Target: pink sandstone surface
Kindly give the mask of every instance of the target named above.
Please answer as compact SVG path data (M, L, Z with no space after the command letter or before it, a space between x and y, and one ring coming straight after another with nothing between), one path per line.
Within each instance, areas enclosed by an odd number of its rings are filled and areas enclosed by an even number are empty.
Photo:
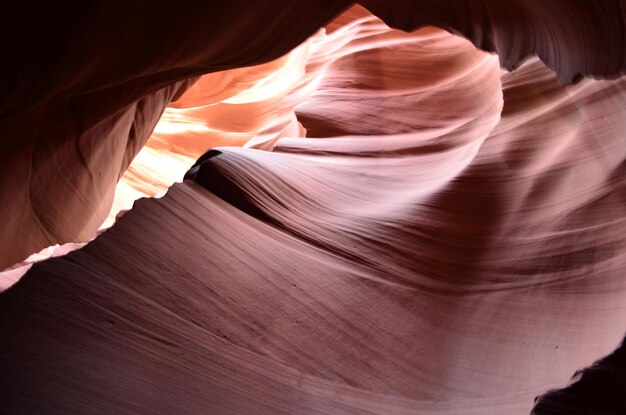
M0 327L0 413L387 414L500 414L623 413L626 363L620 343L626 330L626 151L625 4L619 1L369 1L350 7L350 2L210 2L206 5L143 4L59 5L30 14L31 33L11 31L26 14L28 5L8 6L3 32L12 62L2 80L0 111L0 227Z

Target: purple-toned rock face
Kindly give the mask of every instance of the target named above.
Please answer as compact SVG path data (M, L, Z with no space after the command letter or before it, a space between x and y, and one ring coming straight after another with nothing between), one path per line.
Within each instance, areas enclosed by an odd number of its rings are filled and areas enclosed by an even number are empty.
M0 15L5 61L0 93L0 271L0 364L0 413L15 414L442 414L626 414L623 335L626 331L626 76L625 4L616 0L529 0L361 1L227 1L183 5L178 2L74 2L50 5L8 4Z

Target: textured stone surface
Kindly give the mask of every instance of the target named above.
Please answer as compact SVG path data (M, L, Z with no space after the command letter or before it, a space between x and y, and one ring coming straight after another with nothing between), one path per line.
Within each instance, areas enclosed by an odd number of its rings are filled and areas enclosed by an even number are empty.
M393 26L409 29L431 23L465 36L475 44L430 25L409 33L391 29L360 6L331 19L348 4L313 2L230 2L188 6L99 4L57 6L52 10L7 7L5 33L13 65L2 79L0 206L0 269L50 244L91 240L110 208L116 182L149 137L148 144L118 187L119 209L127 208L135 196L156 194L178 180L199 154L216 145L164 197L141 200L111 228L89 243L48 248L41 256L67 255L0 274L2 289L28 271L20 281L0 295L0 410L8 413L431 414L529 414L538 395L535 414L621 412L619 390L624 371L621 342L626 327L626 186L625 181L626 79L617 77L623 69L623 12L618 1L364 2L365 6ZM562 85L579 74L616 78L609 80L580 79L575 85ZM13 31L28 9L32 31ZM598 361L579 377L567 387L569 377Z

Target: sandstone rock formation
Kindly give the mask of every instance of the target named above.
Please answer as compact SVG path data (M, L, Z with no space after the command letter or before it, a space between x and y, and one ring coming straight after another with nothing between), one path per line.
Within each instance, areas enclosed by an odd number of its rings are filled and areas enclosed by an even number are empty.
M0 406L9 413L429 414L620 413L625 407L619 392L625 372L622 341L626 327L626 144L625 11L621 1L365 1L354 7L348 2L218 2L203 5L106 3L53 5L50 11L17 4L7 7L3 29L11 64L2 80L0 169L0 270L52 244L74 243L48 249L46 256L65 255L0 273L0 289L24 278L0 295ZM107 229L90 242L109 213Z

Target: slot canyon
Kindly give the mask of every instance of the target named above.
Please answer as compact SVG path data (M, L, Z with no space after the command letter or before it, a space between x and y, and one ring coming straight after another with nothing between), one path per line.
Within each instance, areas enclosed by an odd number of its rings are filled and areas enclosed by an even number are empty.
M100 1L18 2L3 5L0 29L4 47L0 107L0 414L225 414L506 415L626 414L626 19L626 0L414 0Z

